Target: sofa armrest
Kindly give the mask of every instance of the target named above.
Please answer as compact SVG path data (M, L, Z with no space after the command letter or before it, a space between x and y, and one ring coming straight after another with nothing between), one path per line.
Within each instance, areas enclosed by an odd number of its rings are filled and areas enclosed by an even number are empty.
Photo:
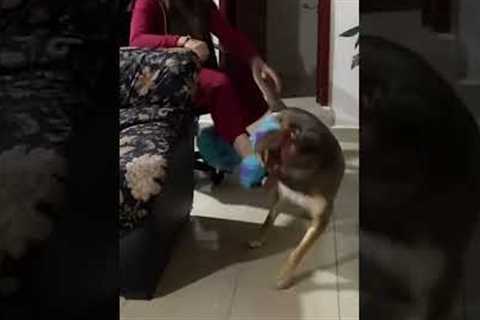
M121 196L120 211L120 226L122 231L130 231L144 221L151 212L152 203L162 190L169 173L169 168L175 163L169 163L181 138L184 134L186 122L192 123L192 100L199 68L196 56L190 51L174 49L164 50L156 50L133 48L120 48L120 95L122 103L120 107L120 192Z

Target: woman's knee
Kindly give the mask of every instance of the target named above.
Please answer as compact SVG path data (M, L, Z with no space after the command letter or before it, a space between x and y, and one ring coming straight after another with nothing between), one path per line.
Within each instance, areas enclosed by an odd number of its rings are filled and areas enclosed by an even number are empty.
M231 90L233 87L233 83L231 79L227 74L223 73L218 73L218 74L215 80L215 88L217 88L223 91Z
M203 77L206 82L208 82L210 87L223 89L225 88L229 88L233 86L233 84L231 79L226 73L214 70L209 70L206 72L204 72Z

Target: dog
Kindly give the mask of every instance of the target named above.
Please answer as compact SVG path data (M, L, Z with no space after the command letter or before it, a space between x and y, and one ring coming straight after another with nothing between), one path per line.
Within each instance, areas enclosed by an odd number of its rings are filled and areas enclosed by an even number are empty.
M360 175L360 272L360 318L400 320L407 319L432 320L463 319L462 291L466 253L473 234L478 231L478 220L480 213L480 131L472 114L453 88L425 58L415 51L384 38L361 35L360 85L361 147L360 160L362 164Z
M257 141L255 151L263 163L268 175L266 185L271 192L272 200L270 209L267 217L261 228L257 239L249 242L250 248L258 248L264 244L269 230L272 226L279 212L279 204L283 199L306 210L312 220L302 240L289 256L281 269L276 285L280 289L287 288L292 284L295 270L305 255L326 228L332 214L335 199L344 175L345 167L344 156L339 143L327 126L311 113L297 108L287 108L275 91L265 78L258 74L254 74L254 78L272 114L278 121L280 125L280 130L271 131Z

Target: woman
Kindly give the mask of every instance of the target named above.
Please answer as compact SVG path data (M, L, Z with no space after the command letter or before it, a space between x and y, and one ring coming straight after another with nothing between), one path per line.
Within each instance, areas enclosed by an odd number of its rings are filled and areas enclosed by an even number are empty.
M246 130L249 125L266 113L267 107L252 77L252 72L272 81L279 93L281 89L280 80L274 71L262 60L254 47L243 34L229 26L211 0L135 0L131 22L130 41L131 46L147 48L158 48L181 47L188 48L198 55L203 67L199 74L197 91L194 101L196 106L211 113L217 134L231 144L242 158L242 166L248 169L251 174L241 174L241 183L248 188L258 184L263 177L261 162L256 158ZM216 36L226 51L239 61L239 67L235 74L228 74L217 69L210 32Z

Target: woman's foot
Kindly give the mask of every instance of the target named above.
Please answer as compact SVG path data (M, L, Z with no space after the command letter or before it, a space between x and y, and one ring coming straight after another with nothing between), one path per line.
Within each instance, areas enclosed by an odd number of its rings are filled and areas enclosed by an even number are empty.
M254 152L252 144L247 134L243 134L237 137L234 142L233 147L216 134L214 127L210 127L201 130L197 140L200 153L205 161L210 165L218 169L230 172L240 163L240 184L246 188L251 188L261 186L262 182L266 175L263 165Z
M217 169L228 172L232 172L241 162L241 158L233 147L217 134L213 126L212 127L208 127L201 130L197 138L197 144L202 157L209 165L214 167Z

